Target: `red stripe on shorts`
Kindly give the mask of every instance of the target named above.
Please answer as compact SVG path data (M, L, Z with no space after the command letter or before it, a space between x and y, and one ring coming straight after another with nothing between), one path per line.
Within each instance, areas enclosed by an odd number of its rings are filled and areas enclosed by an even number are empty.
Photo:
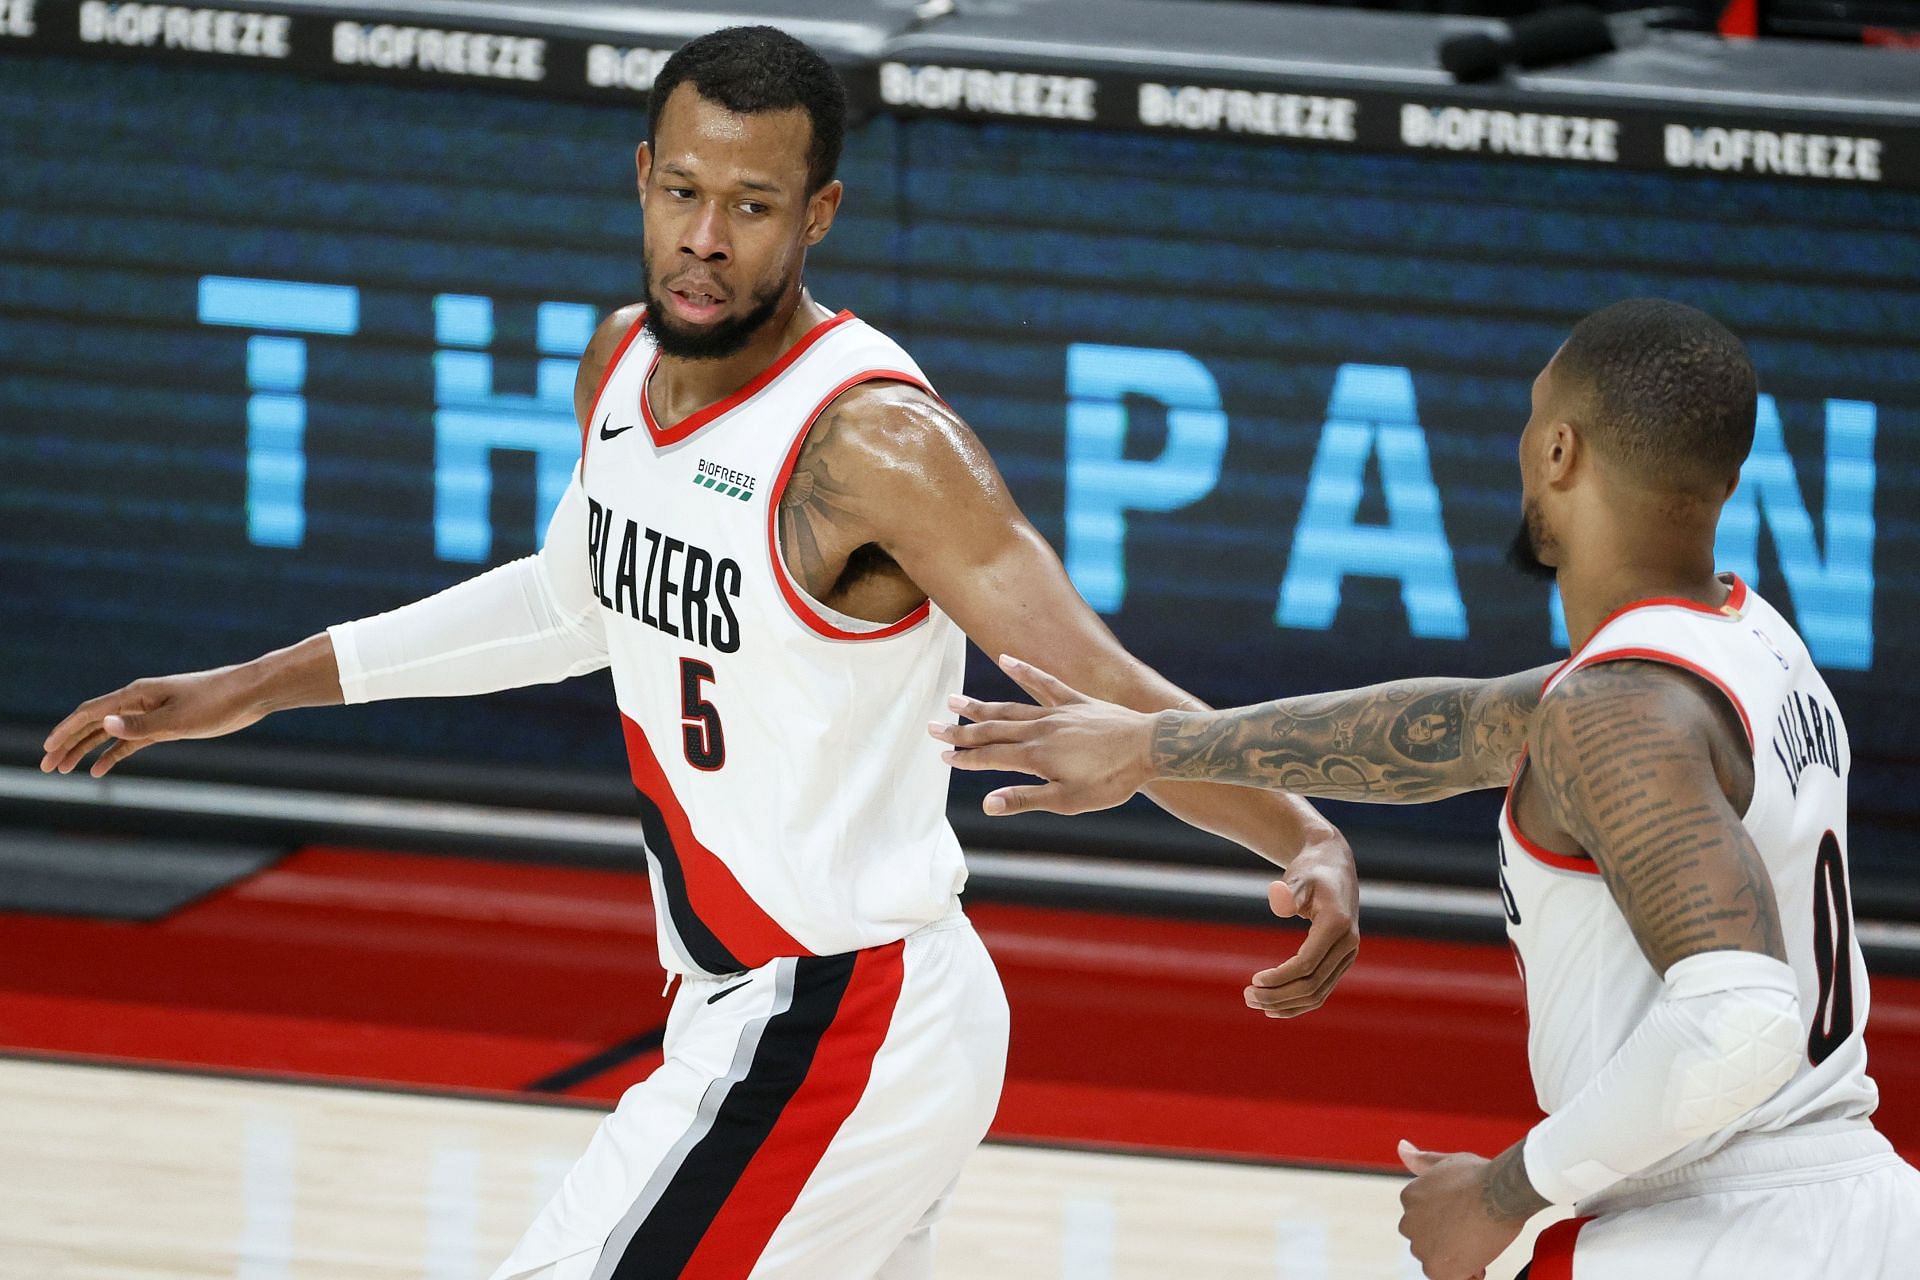
M866 1091L875 1058L886 1038L902 986L904 941L857 952L854 971L833 1021L821 1038L805 1079L734 1186L680 1276L682 1280L740 1280L752 1271L777 1227L793 1207L827 1149Z
M1526 1274L1529 1280L1573 1280L1576 1238L1583 1227L1594 1219L1588 1217L1563 1220L1552 1225L1542 1232L1536 1241L1532 1261Z

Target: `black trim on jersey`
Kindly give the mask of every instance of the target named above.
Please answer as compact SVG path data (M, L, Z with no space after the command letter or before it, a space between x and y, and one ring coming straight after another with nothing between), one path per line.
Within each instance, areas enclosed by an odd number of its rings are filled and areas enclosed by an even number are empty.
M724 975L745 972L749 967L736 958L692 909L683 871L662 811L656 802L643 791L636 788L641 823L647 846L660 866L665 909L689 959L710 975Z
M706 1134L696 1142L633 1236L610 1274L612 1280L663 1280L680 1275L782 1113L809 1073L820 1041L836 1017L853 975L857 952L831 956L795 958L791 1004L765 1023L746 1076L729 1088Z

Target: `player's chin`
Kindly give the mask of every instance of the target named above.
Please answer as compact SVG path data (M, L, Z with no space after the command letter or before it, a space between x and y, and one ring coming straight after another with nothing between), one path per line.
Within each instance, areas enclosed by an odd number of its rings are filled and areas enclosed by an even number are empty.
M703 319L692 319L671 309L660 320L661 326L670 336L683 342L697 342L705 338L725 323L726 317L721 315Z

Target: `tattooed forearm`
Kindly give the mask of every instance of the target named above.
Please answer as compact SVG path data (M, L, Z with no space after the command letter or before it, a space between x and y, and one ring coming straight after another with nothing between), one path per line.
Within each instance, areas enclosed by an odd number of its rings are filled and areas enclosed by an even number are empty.
M1533 772L1543 786L1554 815L1595 861L1648 958L1662 972L1675 961L1704 950L1742 949L1784 958L1783 940L1770 877L1715 774L1710 735L1721 731L1708 703L1672 668L1622 662L1581 671L1562 684L1535 726Z
M1524 1159L1524 1141L1512 1145L1491 1162L1482 1185L1483 1203L1491 1217L1512 1220L1529 1218L1549 1206L1549 1202L1534 1189L1526 1173Z
M1343 692L1312 695L1222 712L1163 712L1155 722L1152 750L1156 776L1169 779L1215 781L1280 789L1307 796L1379 803L1418 803L1506 783L1518 759L1547 669L1491 680L1409 680Z

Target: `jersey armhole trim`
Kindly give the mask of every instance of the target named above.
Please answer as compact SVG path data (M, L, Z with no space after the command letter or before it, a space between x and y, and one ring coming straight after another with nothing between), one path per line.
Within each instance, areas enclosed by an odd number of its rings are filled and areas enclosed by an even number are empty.
M793 581L784 562L778 535L778 510L799 456L816 422L837 399L856 386L875 381L896 381L912 386L939 400L936 392L917 374L895 369L869 369L848 378L823 397L796 435L769 492L767 506L767 546L772 572L779 590L793 615L813 632L827 639L842 641L870 641L886 639L917 627L932 615L930 598L893 623L875 625L873 630L849 630L822 614L823 607Z
M1519 827L1513 813L1512 799L1527 760L1527 753L1523 750L1502 802L1501 818L1506 831L1529 857L1547 867L1558 870L1594 876L1600 876L1600 869L1590 857L1560 854L1546 849L1532 841Z
M1720 692L1736 712L1745 735L1749 754L1755 750L1755 738L1751 720L1742 702L1727 683L1708 669L1678 654L1650 647L1635 646L1607 650L1584 657L1565 674L1570 675L1576 671L1607 663L1621 661L1646 661L1664 664L1684 670L1709 684Z
M616 346L602 373L592 399L588 416L581 428L582 436L581 454L583 465L593 427L593 421L597 417L601 398L629 348L643 327L647 311L643 309Z
M1570 661L1550 677L1548 690L1561 678L1590 667L1618 661L1650 661L1685 670L1718 690L1736 712L1745 734L1749 753L1755 750L1752 724L1744 705L1726 682L1707 669L1677 654L1648 647L1627 647L1605 650ZM1506 829L1529 856L1549 867L1598 875L1598 866L1589 858L1576 858L1546 850L1529 839L1519 828L1512 809L1512 797L1526 763L1524 750L1503 801L1502 820Z

